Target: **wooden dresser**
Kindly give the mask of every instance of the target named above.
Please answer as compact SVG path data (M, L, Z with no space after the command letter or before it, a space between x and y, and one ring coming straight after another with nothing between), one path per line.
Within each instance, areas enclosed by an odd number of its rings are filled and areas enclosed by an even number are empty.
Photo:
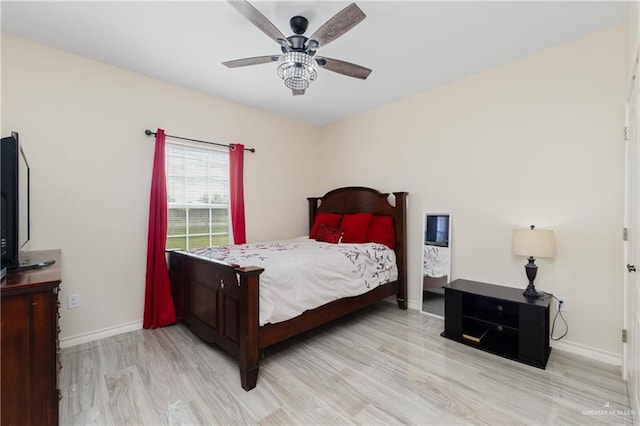
M9 272L0 284L1 296L0 372L1 390L0 422L3 426L16 425L58 425L58 410L60 395L58 383L58 374L60 366L59 353L58 326L59 310L58 292L61 281L61 254L60 250L30 252L31 257L41 257L45 259L55 259L55 263L42 268L16 272Z

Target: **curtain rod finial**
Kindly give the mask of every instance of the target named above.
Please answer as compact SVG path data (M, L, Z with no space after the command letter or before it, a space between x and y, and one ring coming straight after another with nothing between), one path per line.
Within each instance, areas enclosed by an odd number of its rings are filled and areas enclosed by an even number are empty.
M154 134L151 130L147 129L146 128L145 133L148 136Z

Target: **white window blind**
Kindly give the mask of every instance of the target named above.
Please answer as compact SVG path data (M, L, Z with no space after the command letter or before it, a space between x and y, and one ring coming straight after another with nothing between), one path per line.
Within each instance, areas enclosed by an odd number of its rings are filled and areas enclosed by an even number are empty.
M229 244L230 238L229 187L229 154L222 151L180 144L166 143L166 152L168 207L168 233L166 245L167 249L179 249L188 250L198 247Z

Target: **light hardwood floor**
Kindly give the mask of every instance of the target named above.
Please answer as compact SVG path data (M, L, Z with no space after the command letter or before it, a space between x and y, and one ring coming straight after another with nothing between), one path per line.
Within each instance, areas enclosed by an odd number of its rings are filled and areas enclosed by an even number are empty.
M444 319L444 293L440 294L435 292L429 291L423 291L423 301L422 310L423 312L438 316Z
M444 321L413 311L402 311L390 303L382 302L375 306L267 350L261 365L257 387L248 393L241 389L237 364L224 353L203 343L181 325L152 330L141 330L65 349L62 353L60 424L134 424L139 425L234 424L491 424L632 424L626 388L618 368L553 350L546 371L501 358L441 337Z

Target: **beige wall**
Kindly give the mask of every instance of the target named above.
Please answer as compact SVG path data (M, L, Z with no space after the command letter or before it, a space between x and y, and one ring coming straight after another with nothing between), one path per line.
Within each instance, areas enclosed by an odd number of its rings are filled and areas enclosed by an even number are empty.
M613 357L621 355L620 331L622 327L622 242L624 167L622 132L624 123L625 49L626 27L617 26L556 48L519 60L358 116L322 129L321 186L325 189L347 184L371 186L387 191L409 191L409 281L410 305L417 308L419 298L421 217L424 210L452 211L453 278L466 278L515 287L525 287L524 259L510 254L512 229L532 225L556 230L557 255L553 260L539 259L538 289L568 298L569 335L564 340L593 348Z
M626 79L629 89L634 68L636 59L638 58L638 46L640 46L640 2L636 1L627 1L627 8L626 21L627 31L627 77Z
M143 134L144 129L164 128L167 133L223 142L235 141L256 148L257 153L245 155L245 189L248 239L252 241L297 236L308 232L307 197L315 194L315 148L318 144L315 128L260 111L29 42L2 34L2 135L17 130L29 159L32 176L32 249L61 248L63 252L62 315L62 339L138 323L141 319L143 310L149 195L154 139ZM67 294L81 294L81 308L66 310ZM292 134L304 134L306 138L290 138Z
M63 305L62 336L68 338L138 323L142 317L149 186L153 141L142 133L145 128L165 127L168 133L221 141L237 141L256 148L258 153L246 155L247 232L251 241L294 236L307 232L306 197L343 185L366 185L385 191L409 191L409 304L416 309L419 294L421 217L424 209L449 210L453 212L453 278L461 277L517 287L525 287L524 260L510 254L511 229L532 224L556 231L557 255L553 260L539 259L538 288L568 298L569 335L564 340L616 357L621 355L622 287L623 143L626 29L619 26L320 129L311 127L193 91L4 35L2 41L2 134L18 129L29 156L33 177L33 249L61 247L64 254L62 302L68 294L81 294L81 309L69 311ZM305 140L290 138L294 132L308 136Z

